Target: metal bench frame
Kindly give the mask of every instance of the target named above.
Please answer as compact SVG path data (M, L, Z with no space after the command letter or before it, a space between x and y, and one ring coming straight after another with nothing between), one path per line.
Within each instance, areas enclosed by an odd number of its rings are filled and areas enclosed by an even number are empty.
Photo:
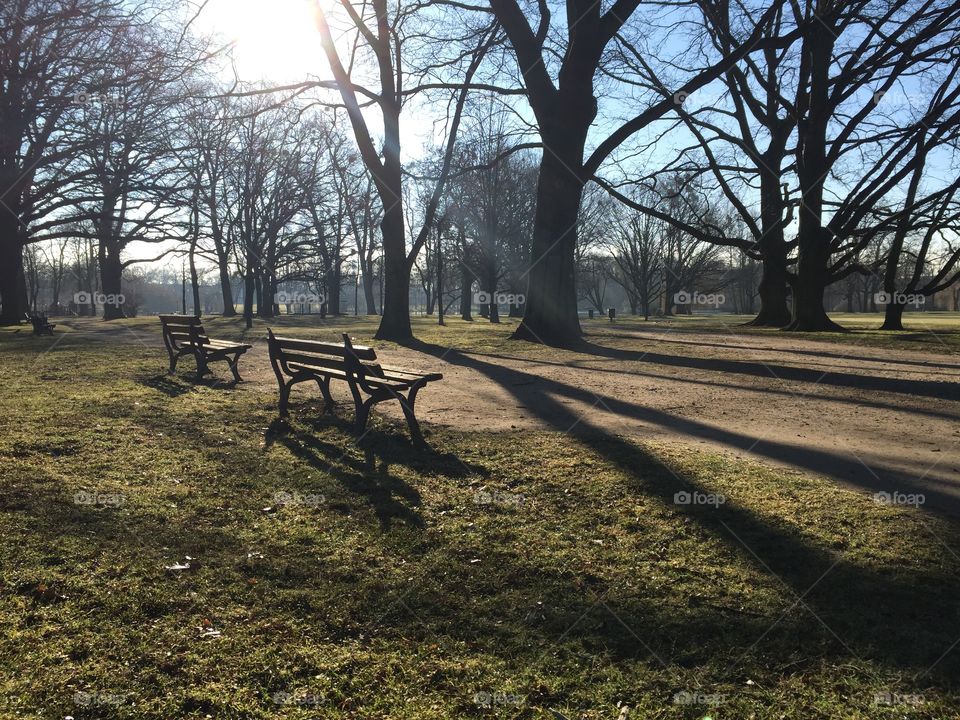
M269 356L279 387L279 410L282 417L287 417L290 391L294 384L315 380L325 401L325 411L333 411L335 404L329 390L331 379L343 380L348 384L355 406L355 433L360 436L365 432L373 404L396 399L401 407L412 438L416 443L423 443L421 430L415 415L415 405L417 394L427 383L442 379L441 373L426 373L379 365L375 350L370 347L352 345L348 335L343 334L343 344L278 337L268 330Z
M196 360L198 380L211 373L209 363L219 361L227 362L236 382L242 382L238 369L239 358L253 345L212 339L207 336L199 316L177 315L160 315L163 331L163 340L170 359L169 374L175 373L178 360L185 355L192 355Z

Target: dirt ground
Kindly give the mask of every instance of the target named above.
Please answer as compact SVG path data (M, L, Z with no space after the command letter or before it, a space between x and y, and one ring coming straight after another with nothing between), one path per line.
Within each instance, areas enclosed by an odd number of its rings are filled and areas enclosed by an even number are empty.
M420 392L416 412L423 423L508 434L527 427L586 435L600 433L711 448L827 476L865 491L924 495L926 508L960 514L960 357L948 348L939 353L859 346L854 335L849 343L829 343L777 333L750 336L727 328L707 331L651 326L608 331L587 338L592 342L583 352L531 350L527 344L500 343L492 352L467 351L426 344L380 352L387 364L442 372L445 380ZM258 343L242 362L245 390L264 393L266 402L276 402L276 385L264 343ZM294 403L317 398L316 387L304 383L294 390ZM375 411L400 418L396 403L383 403ZM346 387L341 383L334 395L347 401ZM347 404L339 412L353 412Z

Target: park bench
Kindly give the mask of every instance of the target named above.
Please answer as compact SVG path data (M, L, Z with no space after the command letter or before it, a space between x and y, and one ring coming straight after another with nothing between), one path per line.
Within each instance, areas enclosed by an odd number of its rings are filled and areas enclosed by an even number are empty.
M428 383L442 379L441 373L424 373L379 364L374 348L364 346L353 346L347 334L343 334L343 344L278 337L268 330L270 360L278 381L280 394L279 407L281 416L287 416L290 391L294 384L311 380L317 383L325 401L325 410L332 410L335 404L330 392L330 380L342 380L348 384L355 406L355 432L361 436L365 430L371 407L379 402L394 399L399 402L414 442L422 444L423 440L415 414L415 400L420 389Z
M193 355L196 361L198 379L211 372L208 367L209 363L223 360L227 362L236 381L241 381L237 366L240 358L252 345L223 340L213 340L208 337L199 317L183 315L159 315L163 331L163 340L170 358L170 374L174 373L179 358L184 355Z
M27 314L28 321L30 321L33 327L33 335L53 335L53 330L57 324L49 322L46 315L42 313Z

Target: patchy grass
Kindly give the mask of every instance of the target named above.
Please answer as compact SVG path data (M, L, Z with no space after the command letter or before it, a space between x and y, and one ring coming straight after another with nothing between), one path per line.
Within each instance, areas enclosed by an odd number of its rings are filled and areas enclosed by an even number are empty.
M618 718L618 703L631 707L629 718L945 718L955 716L960 665L958 529L953 521L920 511L883 506L815 477L607 434L469 433L427 428L431 452L413 451L402 429L380 419L358 446L349 434L349 418L322 416L316 404L297 404L289 424L276 420L274 398L249 390L167 376L153 318L141 318L92 333L94 321L78 322L54 339L0 332L0 544L0 717L149 718L542 718ZM417 330L426 342L454 342L462 349L501 346L511 326L456 323L438 329L421 320ZM337 329L368 337L374 324L345 318L319 329L294 319L280 321L303 335L328 336ZM235 320L213 319L209 331L224 336L262 336L262 325L246 334ZM716 504L677 505L675 495L686 491ZM539 352L532 346L514 343L513 352Z

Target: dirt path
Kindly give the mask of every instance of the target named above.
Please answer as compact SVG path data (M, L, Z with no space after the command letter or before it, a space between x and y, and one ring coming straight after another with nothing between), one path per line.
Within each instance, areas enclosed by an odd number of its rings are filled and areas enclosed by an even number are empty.
M418 416L423 422L506 434L526 427L581 434L596 432L709 447L821 474L871 492L924 493L927 506L960 514L960 356L856 346L799 339L785 335L736 335L730 332L695 332L653 328L596 335L590 352L538 351L506 342L506 350L480 354L432 346L384 351L387 363L443 372L444 381L423 391L418 398ZM276 397L276 384L262 343L244 358L243 371L249 390ZM314 387L294 391L294 402L316 395ZM387 402L377 411L400 418L399 410ZM337 396L347 400L346 387L338 387Z

